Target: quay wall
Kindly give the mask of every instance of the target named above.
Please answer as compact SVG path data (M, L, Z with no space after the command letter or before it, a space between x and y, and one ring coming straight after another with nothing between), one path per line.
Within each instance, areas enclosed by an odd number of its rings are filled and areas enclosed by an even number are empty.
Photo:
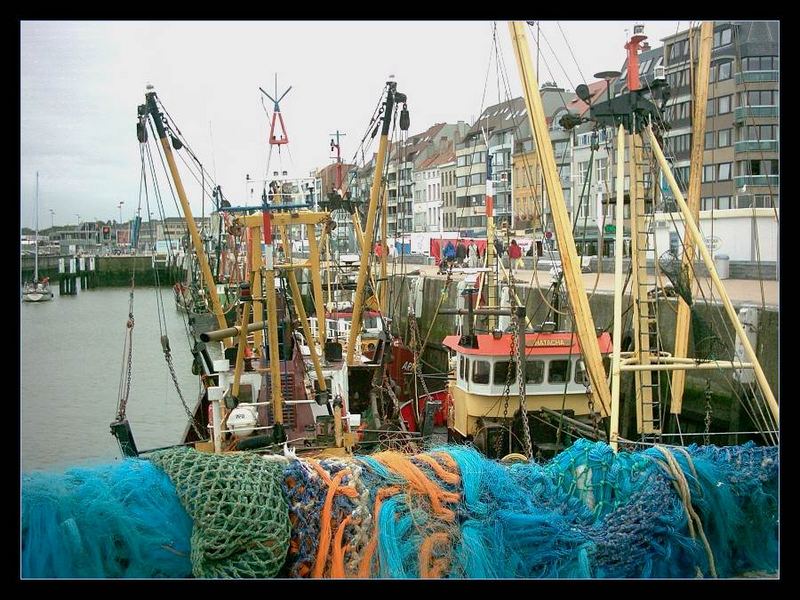
M417 319L418 339L429 338L423 357L425 372L445 371L447 367L447 350L440 344L444 336L455 334L457 317L453 315L436 315L437 307L455 308L457 304L457 282L453 280L448 283L445 275L426 275L423 282L421 316ZM689 371L681 419L702 423L706 415L705 393L709 385L712 392L712 420L721 429L739 421L741 409L738 402L733 401L733 391L730 377L721 375L718 371ZM703 355L721 360L733 360L735 333L721 304L697 304L693 307L693 323L689 340L689 356ZM772 391L779 399L778 348L779 311L772 307L760 308L755 349ZM409 299L413 276L396 275L390 278L392 289L390 297L394 319L391 330L408 342L411 338L412 328L408 315ZM521 299L526 299L527 316L532 324L542 323L549 309L541 297L547 294L550 278L542 274L539 288L522 283L518 284L517 292ZM658 315L662 349L671 352L674 347L677 306L677 298L661 298L658 303ZM587 295L596 327L611 331L613 327L613 293L596 291ZM630 319L631 299L629 295L623 299L623 311L627 318L626 334L632 338ZM633 392L632 374L625 374L622 381L623 401ZM623 412L623 419L629 427L635 426L635 412L629 409ZM486 330L486 317L478 317L477 330ZM744 303L733 302L737 309ZM666 389L666 378L662 378L662 384ZM669 396L664 388L664 399Z

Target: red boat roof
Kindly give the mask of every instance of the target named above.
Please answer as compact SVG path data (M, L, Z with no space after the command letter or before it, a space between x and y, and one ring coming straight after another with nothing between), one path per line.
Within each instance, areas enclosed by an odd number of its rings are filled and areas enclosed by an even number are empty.
M526 355L551 355L580 354L580 347L577 335L567 332L559 332L547 333L526 333ZM478 334L478 348L464 347L459 345L460 335L446 336L441 344L462 354L487 356L508 357L511 352L512 333L504 333L500 339L496 339L490 334ZM612 350L612 341L609 332L603 332L598 338L601 354L609 354Z

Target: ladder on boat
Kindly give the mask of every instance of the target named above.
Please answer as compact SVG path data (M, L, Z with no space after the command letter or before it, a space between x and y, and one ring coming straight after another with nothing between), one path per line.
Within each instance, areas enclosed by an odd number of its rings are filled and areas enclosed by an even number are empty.
M634 167L630 177L631 182L630 199L632 277L632 297L634 313L634 355L639 365L645 366L657 360L659 351L658 312L658 287L651 296L647 265L652 265L657 275L658 259L655 240L654 199L654 176L648 162L644 160L644 144L641 135L632 135L631 140L630 164ZM662 431L662 406L661 371L645 371L634 372L635 395L637 414L637 430L644 437L658 440ZM644 179L645 168L650 175L649 181Z

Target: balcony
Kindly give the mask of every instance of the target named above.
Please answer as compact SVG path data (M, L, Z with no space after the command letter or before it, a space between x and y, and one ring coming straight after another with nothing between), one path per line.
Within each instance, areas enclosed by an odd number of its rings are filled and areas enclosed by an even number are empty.
M748 71L736 73L735 78L735 83L738 84L746 83L765 82L779 81L779 71L775 70L768 70L766 71Z
M771 152L779 152L779 142L776 140L743 140L735 143L735 152L760 152L764 151Z
M744 176L735 176L735 184L738 189L746 185L751 187L754 186L779 186L779 175L744 175Z
M749 118L777 118L779 115L779 106L741 106L734 109L735 122L742 122Z

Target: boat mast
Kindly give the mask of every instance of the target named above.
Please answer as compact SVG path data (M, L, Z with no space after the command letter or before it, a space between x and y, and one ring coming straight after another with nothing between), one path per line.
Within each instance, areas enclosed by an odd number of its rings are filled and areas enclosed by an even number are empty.
M486 270L485 274L487 287L487 303L490 308L499 306L500 293L499 289L500 281L499 274L495 270L503 258L496 255L496 251L494 246L495 234L496 236L493 206L493 200L494 192L493 187L492 156L488 153L489 145L488 132L485 132L486 154L486 190L485 207L487 222ZM490 331L496 329L498 320L496 315L490 314L487 320L487 326ZM480 302L480 293L476 299Z
M624 179L624 143L625 137L624 126L619 124L617 134L617 155L616 159L617 169L616 208L615 221L616 225L615 242L615 266L613 316L613 327L611 379L611 414L609 432L609 444L616 453L618 447L620 404L621 366L622 318L623 270L624 216L624 186L620 184Z
M692 134L691 165L687 199L687 204L693 218L699 222L699 216L704 144L706 124L706 108L708 93L714 21L707 21L702 23L700 31L700 45L695 86L694 108L692 123ZM690 314L690 307L679 294L674 353L675 358L683 358L687 357ZM684 370L674 371L672 378L672 394L669 412L676 415L681 413L686 374ZM681 272L687 274L686 287L691 290L693 270L692 266L695 255L694 244L686 243L682 260Z
M39 231L38 212L39 190L39 174L37 170L36 175L36 185L35 208L35 251L34 274L34 282L38 283L39 278L38 271L38 235Z
M158 108L156 100L157 96L155 91L147 91L146 96L146 109L143 114L149 113L154 123L175 184L176 190L179 198L195 252L211 299L212 309L220 329L225 329L227 325L217 292L215 282L208 263L200 236L174 159L161 113ZM148 86L148 90L152 90L152 86Z
M387 96L384 105L382 129L370 194L370 203L368 209L366 228L363 234L362 248L371 243L374 236L379 194L383 183L382 178L384 165L388 143L388 138L395 102L405 102L406 95L396 92L396 83L390 80L387 84ZM360 331L362 323L362 311L364 307L364 296L369 264L370 252L363 252L359 264L359 270L356 290L353 301L351 328L349 334L346 361L348 365L352 365L353 361L357 337Z
M597 334L582 278L569 216L566 209L555 163L553 148L550 141L541 98L537 91L538 85L532 66L523 22L509 22L509 28L523 86L525 101L530 123L542 165L547 194L550 199L552 213L562 259L563 272L570 303L573 309L576 331L584 357L584 361L591 384L591 395L600 402L599 412L603 417L609 414L611 399L597 339Z

